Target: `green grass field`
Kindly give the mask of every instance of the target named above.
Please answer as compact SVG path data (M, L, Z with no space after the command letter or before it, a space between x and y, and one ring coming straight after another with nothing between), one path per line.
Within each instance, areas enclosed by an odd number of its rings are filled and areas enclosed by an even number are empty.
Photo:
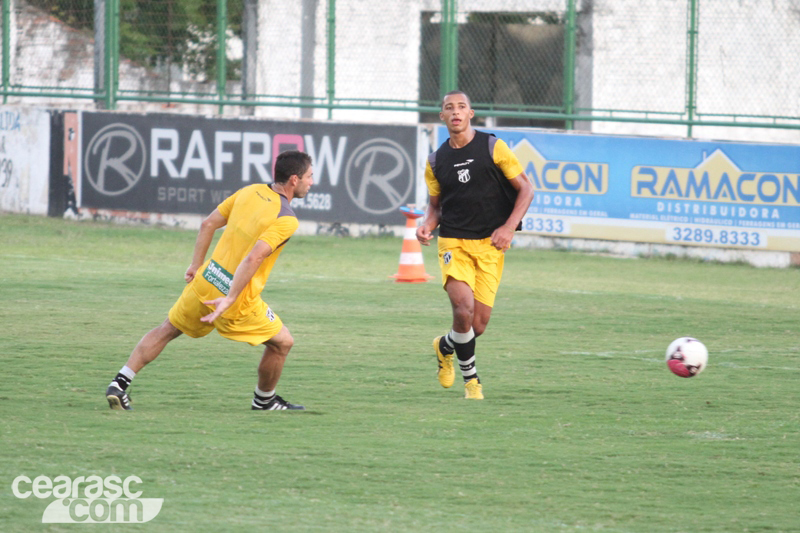
M800 308L799 271L669 260L630 260L556 251L511 250L490 328L478 343L478 366L487 400L465 402L460 384L446 391L437 384L431 339L449 329L450 306L438 282L412 285L393 283L401 246L400 238L294 237L281 257L263 296L291 329L296 342L277 391L310 410L301 414L249 411L260 349L211 335L204 339L179 338L134 380L131 391L135 412L109 411L103 392L142 335L161 322L180 291L196 233L4 215L0 218L1 294L0 371L0 531L75 531L90 526L41 524L42 514L51 499L16 499L10 488L16 476L139 476L144 498L164 498L161 514L145 525L111 527L153 531L339 531L711 532L800 531ZM687 334L703 340L710 350L710 367L696 379L680 379L669 372L663 359L668 342ZM439 276L433 248L424 248L427 272Z

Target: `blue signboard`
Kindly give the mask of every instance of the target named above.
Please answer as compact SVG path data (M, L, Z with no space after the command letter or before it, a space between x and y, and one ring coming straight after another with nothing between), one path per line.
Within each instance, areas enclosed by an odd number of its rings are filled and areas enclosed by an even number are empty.
M507 142L520 161L536 192L533 202L523 223L523 231L554 236L738 248L800 251L800 146L680 140L494 129L488 131ZM437 132L438 144L447 138L447 128L439 127Z

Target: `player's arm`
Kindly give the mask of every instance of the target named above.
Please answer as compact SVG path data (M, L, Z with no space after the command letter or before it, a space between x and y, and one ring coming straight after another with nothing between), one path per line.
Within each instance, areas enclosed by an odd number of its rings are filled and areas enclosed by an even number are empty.
M440 186L434 175L429 157L426 165L424 177L429 193L429 200L424 217L421 224L417 227L416 236L421 244L428 246L433 236L432 233L440 223L441 215L440 190Z
M438 227L441 216L441 208L439 196L429 196L429 200L423 220L416 230L416 236L421 244L428 246L433 236L432 232Z
M246 257L240 262L235 271L228 294L214 300L203 302L207 305L216 307L213 312L201 318L201 322L211 323L224 313L236 300L255 274L262 263L273 251L272 247L263 240L258 240Z
M185 280L187 283L193 280L197 271L204 262L209 247L213 239L214 233L220 228L227 224L227 219L221 213L219 209L215 209L211 214L202 221L196 240L192 260L185 274Z
M509 181L517 192L516 200L512 212L504 225L494 231L491 236L491 244L499 250L504 250L509 248L515 231L527 211L534 196L534 191L531 183L524 173L521 173Z

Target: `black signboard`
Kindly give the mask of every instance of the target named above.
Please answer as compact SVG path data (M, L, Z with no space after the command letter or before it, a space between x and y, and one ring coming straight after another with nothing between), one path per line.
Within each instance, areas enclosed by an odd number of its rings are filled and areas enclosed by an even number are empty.
M81 117L81 172L80 205L86 207L175 214L182 213L208 214L233 191L252 183L271 183L275 158L282 150L297 149L307 152L313 158L314 184L305 199L294 199L293 204L299 219L326 222L381 224L398 224L397 208L414 201L416 142L416 126L400 126L224 119L162 114L135 115L131 114L82 112Z

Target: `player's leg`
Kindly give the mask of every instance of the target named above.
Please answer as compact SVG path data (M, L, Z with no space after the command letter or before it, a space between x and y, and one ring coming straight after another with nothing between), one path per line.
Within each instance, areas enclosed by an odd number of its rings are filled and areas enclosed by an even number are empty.
M189 284L182 293L170 310L167 318L163 323L146 334L137 344L126 363L108 387L106 393L110 408L131 410L130 399L127 389L137 372L158 357L168 343L184 333L193 338L205 336L215 328L211 324L201 323L200 318L210 312L210 308L204 305L196 295Z
M474 303L473 323L472 325L474 332L476 338L484 333L490 320L492 311L492 307L487 305L476 299Z
M293 337L280 318L266 303L260 302L257 309L244 316L233 319L219 318L213 323L219 334L226 338L240 342L245 342L253 346L264 345L264 351L258 367L258 380L251 405L252 410L270 410L305 409L301 406L289 404L274 392L281 375L285 361L294 343Z
M158 357L168 343L182 334L167 318L163 323L144 335L135 347L125 365L107 387L106 395L110 408L117 410L132 410L130 399L127 390L132 380L141 369Z
M491 313L502 274L504 261L504 254L492 246L489 239L471 242L470 252L475 262L475 277L472 289L474 297L471 327L475 338L484 333L491 317ZM475 362L474 337L472 354L472 358L467 359L469 352L463 357L459 354L459 361L465 382L466 397L472 399L483 399L482 386L475 367Z
M492 308L475 299L474 298L472 327L469 334L462 335L455 332L455 328L449 335L455 339L455 349L465 386L465 399L483 399L482 385L477 373L475 348L477 337L484 332L490 318Z
M303 406L289 403L275 393L287 357L294 343L294 339L288 329L284 325L280 332L264 343L265 347L264 352L258 367L258 384L255 391L252 406L252 410L304 410Z
M182 332L172 324L168 317L164 322L143 336L141 340L137 343L128 360L126 366L135 372L139 372L142 368L157 358L169 342L180 336Z
M280 378L287 357L294 343L294 339L288 329L284 325L280 332L265 343L265 347L263 355L258 368L258 385L261 390L271 390L275 389Z
M481 387L476 367L475 352L475 335L473 327L475 308L475 300L473 290L467 283L451 278L446 284L446 289L451 302L453 313L453 324L452 329L448 336L452 342L465 385L466 398L473 399L482 399Z
M451 305L453 318L452 327L453 331L465 333L469 331L473 326L474 312L474 294L472 288L466 282L450 277L445 284L445 289L448 295Z
M437 376L440 384L447 389L453 385L455 378L455 371L454 366L456 338L462 339L461 334L467 334L471 329L474 297L473 299L472 286L474 282L474 263L464 248L464 243L463 239L443 238L438 239L439 262L443 277L443 287L447 293L451 303L453 318L452 328L447 334L434 339L433 344L438 363Z
M496 249L487 242L479 243L480 249L475 252L476 263L474 287L473 288L475 300L474 307L474 316L472 324L476 337L484 333L490 320L493 307L502 276L504 264L504 253Z
M468 342L472 326L474 298L471 287L465 282L449 277L444 285L451 303L453 320L451 329L446 335L434 338L433 345L437 356L438 366L437 376L441 385L446 388L452 387L455 379L454 354L458 355L457 348L458 343Z

